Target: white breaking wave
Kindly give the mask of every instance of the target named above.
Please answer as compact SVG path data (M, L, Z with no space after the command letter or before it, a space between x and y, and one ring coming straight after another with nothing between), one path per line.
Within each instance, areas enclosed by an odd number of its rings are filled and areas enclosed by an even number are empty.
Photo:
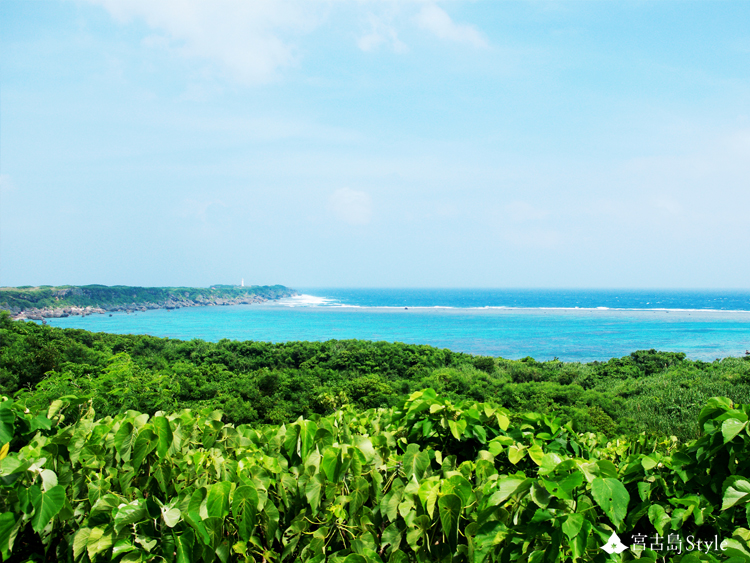
M309 307L330 305L335 303L335 300L311 295L302 294L287 298L284 298L277 301L277 304L292 307Z
M343 303L337 299L305 294L281 299L274 304L290 307L324 307L354 309L376 310L380 309L391 310L403 310L407 309L422 310L428 310L441 309L458 311L467 310L545 311L609 312L613 313L624 312L652 312L701 313L739 313L750 314L749 310L711 309L668 308L654 307L611 307L599 306L595 307L563 306L556 307L550 306L537 306L539 307L493 305L460 307L443 305L363 305L347 303Z

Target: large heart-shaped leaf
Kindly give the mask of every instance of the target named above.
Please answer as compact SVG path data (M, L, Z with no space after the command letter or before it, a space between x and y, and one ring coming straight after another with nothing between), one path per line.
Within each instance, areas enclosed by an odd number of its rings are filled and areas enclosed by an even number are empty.
M255 488L248 486L240 486L234 492L232 498L232 505L231 509L240 537L244 541L248 541L252 535L257 519L258 494Z
M206 509L209 517L224 518L229 514L229 501L232 483L225 481L216 483L209 488L206 501Z
M124 461L130 461L132 448L135 438L133 426L129 421L125 421L114 435L114 445L120 457Z
M424 451L420 451L419 445L410 443L402 459L404 474L407 479L411 479L412 476L416 476L417 480L421 480L426 472L430 465L429 455Z
M460 497L454 494L449 494L440 497L438 501L438 508L443 532L451 548L451 551L455 551L458 541L458 534L459 520L462 510L462 505Z
M592 494L595 500L616 527L621 525L627 513L627 509L630 498L629 494L624 486L619 480L611 478L595 478L592 484Z
M159 458L163 458L167 456L173 441L173 435L169 421L166 417L160 416L155 416L151 422L155 430L158 437L157 448L157 454Z
M134 469L139 469L141 464L148 454L152 452L157 447L158 437L151 429L142 429L138 434L134 444L132 462Z
M731 486L727 487L723 499L721 510L725 510L737 504L750 501L750 482L740 479L734 481Z
M29 491L29 499L34 508L34 514L32 520L32 527L37 533L41 533L46 526L63 507L65 502L65 490L63 486L58 485L43 493L40 488L36 486L31 487Z

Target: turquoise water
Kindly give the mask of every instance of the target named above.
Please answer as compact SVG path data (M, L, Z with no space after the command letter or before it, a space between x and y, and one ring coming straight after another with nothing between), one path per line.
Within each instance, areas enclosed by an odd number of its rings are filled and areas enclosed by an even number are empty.
M635 350L653 348L686 353L690 358L711 361L717 358L743 355L750 346L750 292L688 292L529 290L461 290L303 289L302 296L273 303L223 307L197 307L170 311L162 310L135 313L49 319L51 325L114 333L148 334L163 337L217 341L222 339L274 341L348 339L352 338L426 344L470 353L515 358L531 356L539 360L558 358L565 361L593 361L626 355Z

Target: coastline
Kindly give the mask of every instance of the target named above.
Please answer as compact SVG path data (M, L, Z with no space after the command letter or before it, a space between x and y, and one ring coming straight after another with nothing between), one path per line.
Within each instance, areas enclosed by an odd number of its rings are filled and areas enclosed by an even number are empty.
M282 286L266 287L255 286L243 287L183 288L108 288L100 286L93 289L77 287L53 288L49 290L51 299L47 300L44 306L35 307L32 302L24 303L17 299L14 304L6 303L0 304L0 310L7 310L13 320L29 320L42 321L49 318L60 318L119 312L130 313L161 309L171 310L192 307L227 306L265 303L274 300L298 295L297 291ZM134 301L124 302L121 296L126 293ZM137 298L139 291L143 291L141 299ZM71 303L71 298L76 299L80 303Z
M15 314L11 313L11 319L16 320L43 320L49 318L62 318L72 316L85 316L95 314L103 314L117 312L143 312L148 310L163 309L172 310L186 307L221 306L264 303L273 300L257 295L244 297L204 299L199 301L182 298L172 299L162 302L133 303L128 305L98 306L75 307L77 306L34 308L25 310Z

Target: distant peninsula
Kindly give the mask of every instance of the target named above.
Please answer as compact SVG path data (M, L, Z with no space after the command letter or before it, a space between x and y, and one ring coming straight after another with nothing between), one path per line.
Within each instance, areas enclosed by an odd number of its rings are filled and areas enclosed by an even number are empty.
M76 286L46 286L0 287L0 310L7 310L14 319L29 319L36 320L99 313L145 311L151 309L176 309L185 307L252 304L298 295L297 291L281 285L267 286L249 286L215 285L208 288L174 287L141 287L96 285Z

